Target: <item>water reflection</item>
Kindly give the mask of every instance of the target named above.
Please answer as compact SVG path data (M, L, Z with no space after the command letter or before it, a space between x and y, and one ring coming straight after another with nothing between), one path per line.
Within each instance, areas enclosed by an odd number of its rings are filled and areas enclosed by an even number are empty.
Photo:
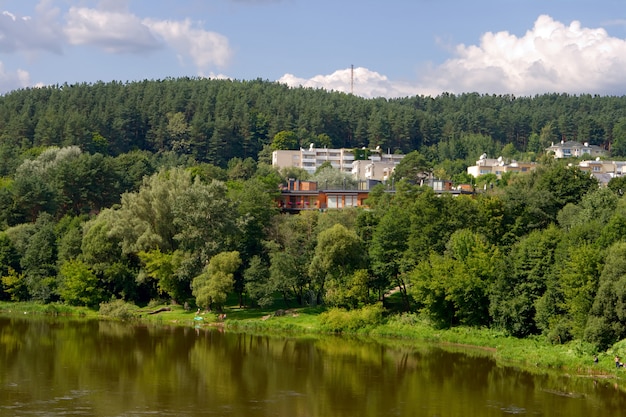
M507 367L498 366L489 356L471 351L455 350L426 345L393 347L342 338L277 338L180 327L132 326L114 322L63 319L0 317L0 415L37 415L142 416L146 415L197 416L492 416L514 415L587 416L621 415L626 406L625 394L607 384L591 380L552 376L536 376Z

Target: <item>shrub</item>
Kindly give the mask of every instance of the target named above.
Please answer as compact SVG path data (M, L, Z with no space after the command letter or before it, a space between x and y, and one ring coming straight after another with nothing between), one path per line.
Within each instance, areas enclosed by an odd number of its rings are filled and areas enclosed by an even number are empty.
M383 319L383 308L381 304L375 304L366 306L360 309L348 311L342 308L333 308L325 312L320 315L320 325L323 330L335 333L344 333L361 331L369 327L377 325L381 323Z
M124 320L129 320L134 318L134 311L136 310L136 306L132 303L128 303L120 299L114 299L109 302L105 302L100 304L99 313L104 316Z

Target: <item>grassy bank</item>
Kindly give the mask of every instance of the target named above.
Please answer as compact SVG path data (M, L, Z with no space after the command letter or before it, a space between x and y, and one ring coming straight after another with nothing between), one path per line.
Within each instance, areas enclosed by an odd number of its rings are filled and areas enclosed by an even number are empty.
M565 374L603 378L626 379L626 368L616 369L613 358L616 354L626 358L626 341L618 343L606 352L596 352L591 345L578 341L560 345L553 345L540 336L523 339L514 338L496 330L462 327L440 330L434 328L415 314L394 315L387 317L378 317L375 312L365 316L350 315L340 311L321 308L280 309L274 310L228 308L224 310L225 319L215 313L190 311L176 305L152 305L141 308L121 303L112 307L106 316L96 311L80 307L71 307L60 304L12 303L0 303L0 314L18 314L67 315L92 318L114 318L158 325L168 325L201 327L220 326L233 331L279 335L307 335L329 333L337 330L337 326L346 325L341 329L343 334L371 339L382 343L409 346L419 341L459 347L478 348L485 354L494 357L500 364L514 366L535 372L557 371ZM597 355L598 363L592 359Z

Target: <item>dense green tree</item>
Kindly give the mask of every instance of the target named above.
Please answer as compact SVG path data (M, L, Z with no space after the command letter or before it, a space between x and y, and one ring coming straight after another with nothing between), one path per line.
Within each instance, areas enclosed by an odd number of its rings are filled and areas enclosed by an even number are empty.
M626 191L626 176L621 176L619 177L614 177L610 179L607 185L607 187L619 196L623 196Z
M501 276L503 268L502 256L497 248L487 242L485 238L467 229L462 229L454 233L448 242L445 256L433 253L419 264L410 274L411 285L411 293L416 302L438 327L446 327L457 324L480 326L488 325L491 321L489 314L489 296L494 282Z
M58 221L55 228L58 239L58 253L57 257L59 263L72 259L75 259L80 256L83 237L83 223L85 219L80 217L65 216Z
M37 220L34 233L30 239L20 262L21 269L25 276L25 281L30 295L34 300L48 302L55 299L57 267L57 237L54 228L54 223L51 217L44 213Z
M263 177L259 176L248 180L229 183L228 199L236 203L238 225L241 232L235 244L243 259L242 267L235 276L235 290L240 296L240 304L243 304L243 296L245 284L243 269L248 268L248 261L255 256L265 255L265 251L263 243L267 238L268 226L274 216L278 214L278 210L274 202L277 194L279 177L269 174ZM225 233L230 232L225 229Z
M201 307L221 310L229 292L233 291L234 278L234 274L241 264L241 258L236 250L231 252L222 252L213 256L200 275L194 278L192 284L193 294L196 299L196 304Z
M58 292L62 300L71 305L87 306L94 308L98 306L104 300L102 287L100 287L98 279L94 272L83 262L79 260L68 260L61 265L59 272L59 277Z
M53 214L57 207L57 197L51 185L38 169L33 169L29 166L22 164L16 174L15 179L11 186L12 196L12 210L7 216L8 225L13 225L25 222L34 222L41 212Z
M0 276L7 274L10 268L14 269L19 269L20 265L20 256L15 246L9 237L5 232L0 232Z
M284 131L284 130L275 134L272 140L271 146L273 150L294 150L299 148L300 142L297 134L291 131Z
M182 280L178 277L178 271L183 260L184 254L177 250L170 253L163 253L159 248L148 251L141 251L137 254L142 264L142 271L148 278L156 280L159 294L168 296L175 302L181 303L189 297L191 289L188 281ZM141 273L138 279L144 279Z
M622 157L626 156L626 117L622 117L616 121L612 131L613 135L613 142L611 148L611 152L613 156Z
M379 296L381 298L387 290L393 287L397 287L403 295L406 309L408 306L408 297L404 275L407 270L405 255L408 248L408 241L410 230L410 219L402 209L394 206L390 208L380 220L373 232L369 248L372 270L377 279Z
M243 276L244 280L244 288L247 295L253 303L255 303L261 307L266 307L270 305L274 302L274 293L277 289L269 284L269 280L270 274L268 265L265 264L259 255L255 255L249 262L248 266L244 272Z
M20 267L20 257L13 243L6 233L0 231L0 299L5 300L10 298L10 293L6 292L8 288L2 283L11 275L15 275L16 271L19 271Z
M416 150L407 154L394 169L393 177L395 182L405 179L415 184L420 184L420 182L426 179L430 176L432 166L422 154Z
M362 243L355 232L340 224L335 225L319 233L314 255L309 266L309 275L313 278L312 282L314 291L320 296L324 296L327 302L333 305L354 305L353 300L349 300L347 293L352 291L350 284L359 284L351 282L355 271L365 266L365 258Z
M3 294L2 295L2 299L6 298L11 301L16 301L16 302L29 300L29 293L27 284L23 273L21 273L10 267L5 275L4 273L0 278L2 285Z
M113 232L113 227L118 221L118 212L111 209L106 209L93 219L83 224L83 239L81 245L81 254L79 258L88 265L98 278L107 295L124 300L138 302L139 287L136 281L137 270L139 266L137 261L133 261L134 254L124 254L122 250L122 238Z
M626 336L626 242L617 242L609 248L600 277L598 289L594 299L586 325L584 335L585 339L593 343L600 349L604 349Z
M583 338L588 315L597 292L604 261L601 250L589 244L570 246L568 256L560 270L560 286L564 296L562 308L567 312L572 335L579 339Z
M511 248L504 270L509 272L498 277L494 284L490 302L490 314L496 326L505 330L516 336L525 336L539 332L536 321L536 301L543 296L554 273L556 250L558 245L562 238L561 231L554 226L541 231L535 231L522 239Z

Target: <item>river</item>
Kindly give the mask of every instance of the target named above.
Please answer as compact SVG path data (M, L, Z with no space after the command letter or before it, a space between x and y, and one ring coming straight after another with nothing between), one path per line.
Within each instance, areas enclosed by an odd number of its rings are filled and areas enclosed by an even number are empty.
M626 394L612 383L590 378L572 378L560 375L536 375L511 367L498 365L489 354L471 349L451 348L418 343L399 347L339 337L279 338L188 327L140 326L108 321L29 316L25 317L0 317L0 416L239 416L244 417L351 416L500 416L515 415L534 416L601 417L626 415Z

